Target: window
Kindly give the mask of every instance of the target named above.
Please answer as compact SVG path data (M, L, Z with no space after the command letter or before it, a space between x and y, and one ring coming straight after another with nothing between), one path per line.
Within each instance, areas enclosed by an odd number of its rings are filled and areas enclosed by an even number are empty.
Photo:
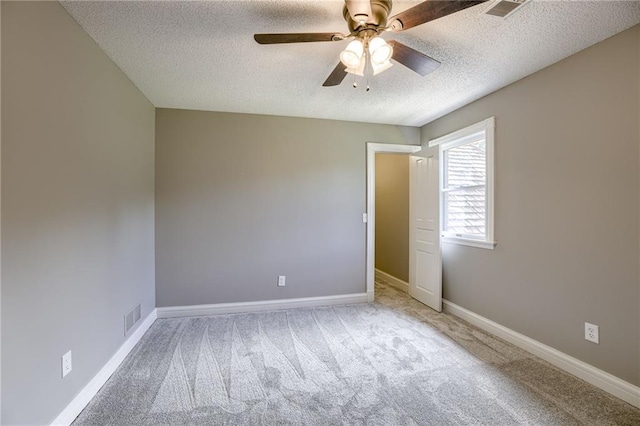
M441 229L443 242L447 242L483 248L494 249L495 243L493 233L493 180L494 144L494 117L429 142L429 146L439 145L441 166L440 171L440 191Z

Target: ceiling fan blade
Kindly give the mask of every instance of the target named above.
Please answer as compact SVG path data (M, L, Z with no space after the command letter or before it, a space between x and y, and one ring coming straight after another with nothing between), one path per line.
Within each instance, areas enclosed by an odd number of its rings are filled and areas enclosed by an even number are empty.
M427 0L388 19L389 26L391 31L400 31L408 29L445 16L487 1L488 0Z
M346 76L347 74L345 65L340 62L337 65L323 84L324 87L335 86L340 85Z
M254 34L254 40L260 44L274 44L289 43L312 42L321 42L342 40L345 37L339 33L277 33L275 34Z
M393 52L392 59L407 67L422 76L424 76L436 70L440 66L440 62L430 57L395 40L391 40L387 43L393 47Z

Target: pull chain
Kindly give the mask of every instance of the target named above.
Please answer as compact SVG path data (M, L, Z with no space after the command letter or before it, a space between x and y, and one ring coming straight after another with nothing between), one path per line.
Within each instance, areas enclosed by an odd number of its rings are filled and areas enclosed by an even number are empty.
M370 61L370 55L367 49L368 43L365 43L365 48L363 53L365 62L363 70L363 77L365 78L366 86L366 92L369 92L371 88L369 83L369 79L372 74L373 70ZM354 71L353 76L353 82L352 87L356 90L358 86L357 79L358 75Z
M366 78L366 92L370 92L369 78L372 72L372 66L370 61L370 57L368 52L366 52L365 76Z
M371 59L369 55L368 49L364 51L365 64L364 65L364 76L367 83L367 87L366 90L367 92L372 89L369 85L369 77L371 74ZM370 43L367 43L367 47L368 45Z

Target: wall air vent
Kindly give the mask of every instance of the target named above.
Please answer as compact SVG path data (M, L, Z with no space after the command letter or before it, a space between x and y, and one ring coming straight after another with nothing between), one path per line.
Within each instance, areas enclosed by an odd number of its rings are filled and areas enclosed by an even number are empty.
M141 306L142 305L138 304L129 312L124 316L124 335L127 336L129 332L140 319L141 317Z
M499 17L506 18L511 15L515 11L528 2L530 0L499 0L492 5L485 13L491 15Z

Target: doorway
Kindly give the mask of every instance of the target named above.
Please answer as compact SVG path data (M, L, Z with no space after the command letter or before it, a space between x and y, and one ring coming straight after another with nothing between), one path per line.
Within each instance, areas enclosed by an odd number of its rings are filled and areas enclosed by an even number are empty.
M439 165L437 148L423 148L419 146L367 143L367 219L366 262L366 286L368 301L375 301L375 272L376 178L376 154L402 154L409 155L410 181L409 193L410 205L409 230L409 295L437 311L442 309L442 292L441 279L442 267L440 245L439 194Z
M374 262L376 283L382 282L396 288L405 293L409 294L409 281L410 211L410 155L402 153L377 153L375 160L375 257Z

